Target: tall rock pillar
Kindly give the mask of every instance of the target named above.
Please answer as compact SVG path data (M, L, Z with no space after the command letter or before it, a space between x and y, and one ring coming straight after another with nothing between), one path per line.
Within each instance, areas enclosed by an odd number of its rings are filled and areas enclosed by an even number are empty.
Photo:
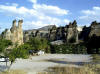
M22 26L23 20L19 20L18 23L18 30L17 28L18 36L18 44L23 44L23 33Z

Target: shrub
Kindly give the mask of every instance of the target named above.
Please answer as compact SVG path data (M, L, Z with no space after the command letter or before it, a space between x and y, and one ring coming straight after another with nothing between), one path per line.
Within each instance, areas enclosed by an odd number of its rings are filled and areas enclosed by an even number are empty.
M9 56L10 60L14 60L13 61L17 58L25 58L23 59L28 58L29 54L29 49L30 49L29 45L25 44L24 44L20 46L16 48L15 48L10 52Z
M73 49L75 54L87 54L87 49L84 45L78 44L79 45L75 45L74 49Z
M61 45L51 45L51 53L55 53L68 54L86 54L87 52L86 47L82 45L76 44L78 45L72 44L65 44Z
M10 40L0 39L0 52L4 52L5 48L6 48L10 45L12 45L12 42Z
M31 38L31 40L29 40L28 44L31 45L32 49L38 51L39 50L43 50L47 52L51 52L48 50L50 49L48 40L44 38L34 37L35 38Z

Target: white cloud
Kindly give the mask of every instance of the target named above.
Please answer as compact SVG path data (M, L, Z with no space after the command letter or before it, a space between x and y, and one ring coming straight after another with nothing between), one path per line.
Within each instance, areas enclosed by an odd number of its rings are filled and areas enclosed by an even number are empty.
M67 15L69 12L69 10L62 9L56 6L54 6L43 4L35 4L34 3L33 8L39 12L41 12L45 14L50 14L63 15Z
M16 3L12 3L12 6L16 6L17 8L18 4Z
M24 22L25 27L22 28L25 29L31 29L35 28L35 29L43 27L49 25L56 25L56 26L68 24L70 21L66 19L62 20L57 18L48 17L47 20L43 20L35 21L28 21ZM26 24L28 25L25 25Z
M87 15L95 15L95 12L90 10L82 10L82 14L83 13Z
M31 2L35 4L36 2L37 4L37 0L28 0Z
M21 6L23 7L18 7L18 4L14 4L14 3L11 5L0 5L0 11L7 13L5 12L7 12L11 14L14 13L12 14L17 14L27 16L27 15L30 16L36 16L37 18L37 16L41 17L43 15L47 15L51 14L59 16L60 14L60 16L65 15L67 15L69 11L68 10L60 9L59 7L55 6L50 6L43 4L42 5L38 4L33 4L33 8L32 9L28 9L28 8Z
M99 21L100 19L100 7L93 7L92 10L83 10L81 11L82 15L82 16L79 17L79 19L84 20L90 22L94 21L95 20Z
M27 29L38 28L48 25L55 25L53 24L58 25L60 25L68 23L70 21L67 19L61 19L56 16L60 16L60 17L68 14L69 12L69 10L62 9L56 6L49 5L43 4L39 4L38 5L37 0L31 0L29 1L33 3L33 7L30 9L23 6L19 6L19 5L15 3L4 5L0 5L0 13L5 13L6 15L15 16L15 18L20 19L20 18L29 19L29 21L28 19L26 23L24 20L24 30L26 28ZM33 19L33 21L30 21L30 19Z
M65 19L64 18L64 23L68 24L70 21L71 20Z
M17 6L13 5L10 6L0 5L0 10L6 13L7 12L18 14L24 14L28 12L28 9L24 7L17 8Z

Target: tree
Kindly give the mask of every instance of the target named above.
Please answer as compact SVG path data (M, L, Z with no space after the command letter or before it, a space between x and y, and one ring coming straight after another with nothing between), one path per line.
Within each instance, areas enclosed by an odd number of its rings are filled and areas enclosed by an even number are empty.
M24 45L21 45L13 49L12 50L9 54L10 55L8 55L11 61L13 61L17 58L25 58L23 59L28 58L29 54L29 51L31 47L29 46L31 45L26 44L22 44Z
M10 40L0 39L0 53L4 52L5 48L6 48L10 45L12 45L12 42Z
M31 40L27 43L30 44L33 50L38 50L36 51L40 50L43 50L43 48L45 52L45 49L49 48L49 46L48 42L45 38L33 37L35 38L31 38Z

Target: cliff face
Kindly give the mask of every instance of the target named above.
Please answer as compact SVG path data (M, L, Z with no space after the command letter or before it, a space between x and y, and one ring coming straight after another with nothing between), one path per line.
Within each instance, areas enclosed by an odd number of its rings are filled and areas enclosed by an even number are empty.
M94 23L93 21L89 27L84 26L79 36L79 39L86 41L88 40L93 36L100 37L100 23L97 23L95 20Z
M78 42L78 35L77 24L75 20L73 23L69 23L69 25L67 25L64 27L57 27L54 25L53 24L52 29L51 27L47 29L49 30L45 30L41 29L43 30L39 29L41 30L37 29L39 30L29 31L24 32L24 36L27 36L24 38L25 42L28 42L25 40L29 40L29 38L36 37L42 37L46 38L51 41L62 40L66 42ZM27 34L25 33L27 32Z
M49 37L49 38L51 41L56 40L63 40L70 43L70 42L74 43L72 42L78 42L78 35L77 24L75 20L73 23L69 23L69 25L67 25L64 27L57 27L59 28L54 27L50 30Z
M14 20L12 24L12 25L11 29L6 29L2 34L2 38L9 40L11 40L13 44L17 44L16 43L19 45L23 44L23 33L22 26L23 20L19 20L18 22L18 26L16 26L16 20Z
M78 40L78 36L77 23L75 20L73 23L69 23L67 30L67 36L66 34L67 42L76 42L77 44Z
M71 21L68 25L61 27L57 27L54 25L47 26L39 29L30 30L26 31L25 30L23 34L22 26L23 20L19 20L18 22L18 26L16 26L16 20L14 20L12 24L12 25L11 29L6 29L2 34L2 38L4 38L12 41L14 45L15 44L18 43L18 45L24 44L23 43L28 41L29 40L31 39L29 38L38 37L45 38L51 41L51 42L54 41L61 40L68 43L78 43L80 39L81 40L85 41L89 40L89 37L90 39L93 35L98 36L100 37L100 23L98 23L95 21L91 23L90 27L83 26L85 27L82 28L78 28L77 26L77 22L75 21L71 23ZM79 29L79 31L77 30ZM80 30L81 29L83 30Z
M90 26L91 30L89 35L90 37L94 35L96 36L100 36L100 23L98 23L95 21L91 23L91 28Z

